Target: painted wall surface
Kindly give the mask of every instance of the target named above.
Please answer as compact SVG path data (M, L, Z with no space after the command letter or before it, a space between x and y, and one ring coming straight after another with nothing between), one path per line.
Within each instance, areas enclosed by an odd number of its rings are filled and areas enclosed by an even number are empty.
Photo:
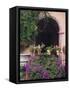
M65 45L65 13L63 12L48 12L52 15L50 16L53 16L54 20L55 18L58 23L59 25L59 45L62 49Z

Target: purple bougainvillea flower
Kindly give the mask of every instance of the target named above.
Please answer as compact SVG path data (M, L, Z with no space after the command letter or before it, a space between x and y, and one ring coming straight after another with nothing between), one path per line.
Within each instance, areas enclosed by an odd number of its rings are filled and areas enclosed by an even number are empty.
M43 79L49 79L49 74L47 70L44 70L43 73L43 77L42 75Z
M25 71L29 72L30 70L30 65L29 64L25 64L24 67L25 67Z

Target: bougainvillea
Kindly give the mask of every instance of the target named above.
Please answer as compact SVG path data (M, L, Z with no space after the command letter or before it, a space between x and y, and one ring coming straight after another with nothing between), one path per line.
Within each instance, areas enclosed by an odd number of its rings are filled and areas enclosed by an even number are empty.
M29 78L33 80L36 79L51 79L65 77L65 66L62 65L61 59L58 55L58 57L54 55L50 54L52 55L48 55L48 53L44 54L46 55L35 55L37 56L34 55L30 56L29 60L30 60L31 63L29 65L28 63L23 66L23 70L22 70L24 74L26 71L27 71L29 75Z

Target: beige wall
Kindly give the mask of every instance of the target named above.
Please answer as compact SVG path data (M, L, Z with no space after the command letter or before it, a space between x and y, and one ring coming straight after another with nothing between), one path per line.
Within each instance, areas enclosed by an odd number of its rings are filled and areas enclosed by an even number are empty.
M59 43L60 47L66 46L65 45L65 14L64 12L48 12L52 15L50 16L53 16L54 20L55 18L57 22L58 22L60 30L59 29L59 33L64 33L64 34L59 34Z

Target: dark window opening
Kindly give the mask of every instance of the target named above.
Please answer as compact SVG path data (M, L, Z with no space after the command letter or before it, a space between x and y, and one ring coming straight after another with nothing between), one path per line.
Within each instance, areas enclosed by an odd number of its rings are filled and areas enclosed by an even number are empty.
M50 17L46 17L48 18L44 18L40 20L39 19L38 26L38 34L36 38L36 43L37 45L43 43L47 46L51 46L52 44L52 46L57 45L59 45L59 33L58 35L59 30L59 26L57 22L57 21Z

